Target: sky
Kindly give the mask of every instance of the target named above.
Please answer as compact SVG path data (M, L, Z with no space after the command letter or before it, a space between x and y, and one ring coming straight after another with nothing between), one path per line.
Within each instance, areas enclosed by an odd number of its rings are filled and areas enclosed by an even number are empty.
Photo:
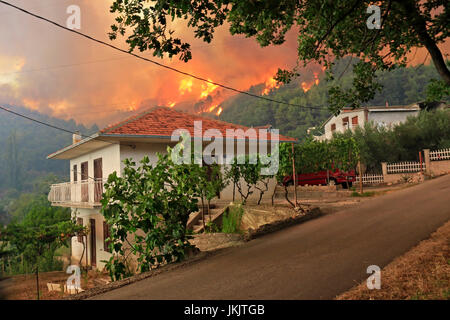
M155 105L164 105L188 110L193 112L208 111L219 114L221 110L220 103L232 94L225 90L173 72L100 45L0 4L0 103L22 106L65 119L72 118L79 123L89 125L96 123L102 126L116 121L128 113ZM252 85L264 83L269 87L276 85L270 80L278 68L290 68L296 63L296 32L290 32L284 45L262 48L252 39L230 35L226 27L219 28L211 45L194 38L191 31L180 25L177 29L184 40L191 42L193 59L187 63L179 61L177 57L162 60L152 56L150 52L137 53L179 69L244 91ZM110 43L107 34L115 16L108 11L111 0L9 0L14 4L65 25L69 15L66 11L69 5L75 4L81 7L81 32L88 34ZM415 63L422 63L426 53L420 49L414 56ZM314 74L321 68L312 66L309 71L311 83L315 83ZM110 42L127 50L126 43L121 39ZM199 101L205 102L193 110L193 105Z

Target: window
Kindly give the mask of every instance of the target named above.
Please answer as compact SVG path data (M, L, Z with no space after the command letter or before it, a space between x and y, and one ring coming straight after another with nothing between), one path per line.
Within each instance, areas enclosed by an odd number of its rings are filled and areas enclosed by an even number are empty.
M81 163L81 202L89 202L89 186L86 182L88 179L88 162L85 162Z
M107 252L111 252L109 248L110 241L107 241L107 240L110 236L110 226L104 220L103 225L103 229L104 251Z
M356 117L352 117L352 125L354 126L358 125L358 116L354 116Z
M349 117L344 117L342 121L343 121L343 126L344 128L348 128L349 121Z
M99 158L94 160L94 178L95 182L94 191L94 201L98 203L99 202L100 202L103 191L103 184L102 180L103 176L102 169L102 158Z
M334 124L331 124L330 128L332 132L336 130L336 124L332 123Z
M77 165L73 165L73 182L77 182L78 174Z
M83 218L77 218L77 225L83 225ZM81 243L83 242L83 236L79 235L77 237L77 241Z
M81 179L82 181L87 180L88 180L88 162L84 162L82 163L81 164Z

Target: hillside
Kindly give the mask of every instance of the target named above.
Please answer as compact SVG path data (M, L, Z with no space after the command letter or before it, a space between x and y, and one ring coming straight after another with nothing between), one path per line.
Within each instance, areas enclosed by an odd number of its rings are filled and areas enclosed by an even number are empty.
M272 99L305 106L305 108L283 105L242 95L236 96L226 101L222 104L224 111L220 116L221 120L249 126L256 126L270 124L284 134L299 138L305 137L307 128L321 125L331 114L327 109L328 84L319 76L319 85L314 85L305 93L300 85L304 80L300 77L291 83L271 91L267 96ZM416 67L411 67L380 74L379 79L384 88L367 105L383 105L387 102L391 105L403 105L425 100L426 95L425 90L430 79L439 78L433 65L423 65ZM352 80L350 75L351 65L347 69L348 60L345 59L335 65L336 74L339 75L346 70L338 81L344 86L350 86ZM255 93L261 93L262 85L252 87L249 91Z
M12 189L23 191L29 191L32 187L33 181L50 173L60 176L67 176L68 165L67 161L59 160L47 160L45 156L61 148L70 144L72 140L71 134L33 122L2 110L0 110L0 197L5 190ZM5 106L9 109L41 121L72 131L79 131L83 134L91 134L99 130L96 126L90 128L77 124L73 120L67 121L47 116L39 112L20 107L10 106Z
M46 160L47 155L71 143L71 134L56 130L0 110L0 198L6 189L15 189L21 191L30 190L35 179L51 173L61 177L67 178L67 162L60 160ZM319 76L319 85L312 85L306 93L302 88L302 81L311 81L311 74L301 76L290 83L270 91L267 96L273 99L306 106L306 108L293 107L253 98L245 95L237 95L223 102L222 106L224 110L220 116L220 120L251 126L271 124L283 134L299 138L305 137L307 128L318 126L331 115L327 108L327 96L328 84ZM367 105L384 105L387 100L391 105L400 104L409 104L425 99L425 89L429 79L438 77L434 67L429 65L396 70L390 73L381 74L380 79L385 88ZM6 107L31 117L71 131L79 131L84 134L92 134L98 130L97 125L89 128L77 123L73 120L68 121L48 116L41 113L24 108L12 106ZM347 70L339 80L344 86L352 83L348 72L352 69L347 67L349 61L345 59L335 66L337 74ZM264 83L251 87L249 91L259 95L264 88Z

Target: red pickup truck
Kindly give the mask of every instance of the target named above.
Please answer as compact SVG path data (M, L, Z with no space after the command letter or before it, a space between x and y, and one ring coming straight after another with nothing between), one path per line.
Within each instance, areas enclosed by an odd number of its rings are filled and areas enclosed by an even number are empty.
M327 170L311 173L307 173L297 174L297 184L302 186L307 185L313 185L342 184L343 188L347 188L347 181L350 188L355 180L356 182L356 177L355 170L351 170L347 172L343 172L337 169L335 171L329 170L327 175ZM283 185L293 185L294 182L293 175L284 177L283 181Z

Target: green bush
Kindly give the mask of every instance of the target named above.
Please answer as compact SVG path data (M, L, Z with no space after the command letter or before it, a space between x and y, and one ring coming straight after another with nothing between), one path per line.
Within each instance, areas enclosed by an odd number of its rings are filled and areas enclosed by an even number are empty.
M230 206L227 211L223 216L222 225L222 233L239 233L240 231L241 220L243 215L244 211L241 205L237 205L239 206Z

